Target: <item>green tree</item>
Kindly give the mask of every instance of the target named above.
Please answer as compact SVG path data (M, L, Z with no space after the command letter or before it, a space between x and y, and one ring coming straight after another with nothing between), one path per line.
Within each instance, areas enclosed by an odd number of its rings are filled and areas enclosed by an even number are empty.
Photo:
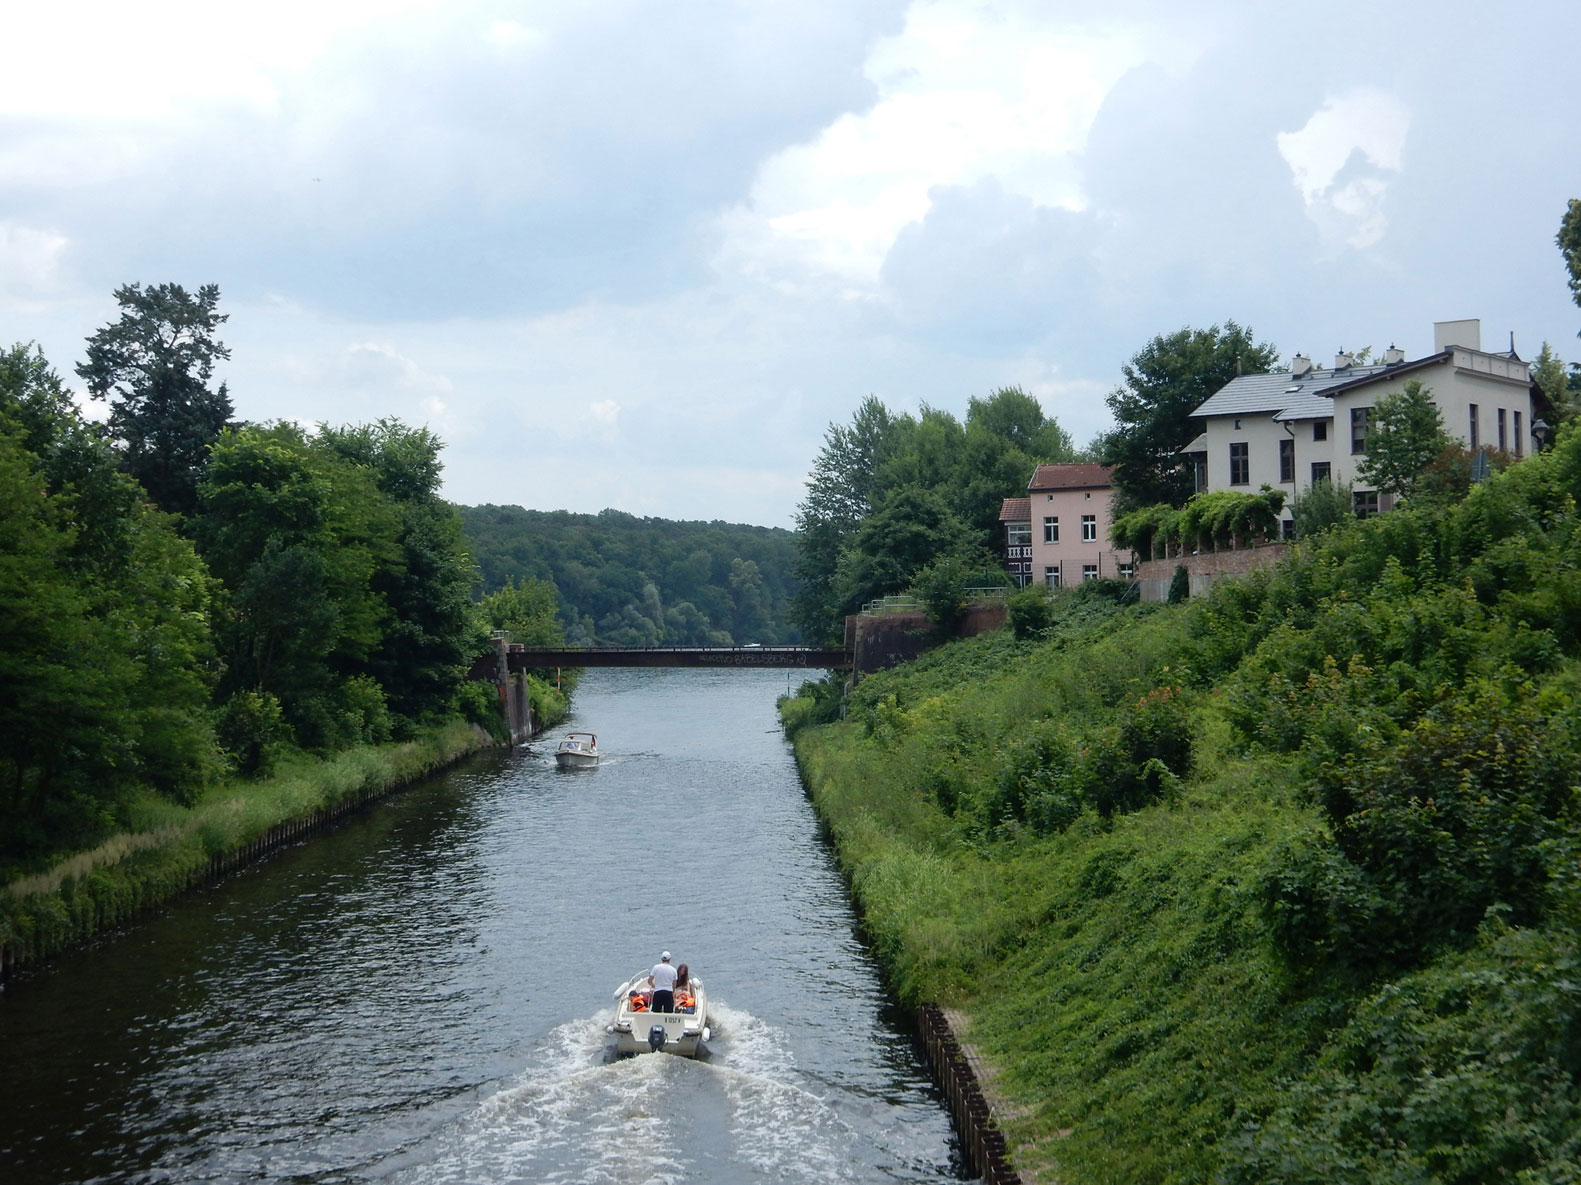
M324 448L371 474L397 522L394 552L376 566L370 585L391 614L367 668L384 690L393 711L409 721L447 709L459 678L488 643L476 626L470 591L477 577L456 509L440 497L442 441L426 428L412 428L390 417L373 424L321 429L318 438Z
M1240 373L1263 373L1278 363L1278 350L1270 343L1256 343L1251 328L1229 321L1203 329L1183 328L1171 334L1157 336L1121 368L1125 382L1106 397L1117 426L1100 441L1101 461L1114 467L1114 482L1120 510L1160 503L1181 506L1193 492L1192 476L1181 464L1179 452L1198 433L1191 417L1194 410Z
M553 584L542 580L507 581L502 588L484 597L480 607L485 623L490 630L506 630L510 636L510 641L532 647L554 647L564 643L564 631L556 617L558 597Z
M947 554L931 561L918 570L913 579L913 590L922 602L930 619L939 633L946 637L951 636L968 606L967 583L973 573L972 567L958 554Z
M1297 539L1308 539L1355 519L1352 484L1347 482L1336 483L1330 480L1322 480L1314 483L1297 497L1291 507Z
M917 572L936 560L951 555L977 559L970 530L953 514L939 493L913 485L893 490L864 521L843 553L836 576L837 608L842 615L856 612L865 601L909 588Z
M122 311L119 319L88 338L86 361L76 368L93 398L110 400L109 429L121 452L122 464L161 509L188 515L197 509L197 488L210 447L231 418L233 408L225 384L211 390L209 384L215 363L231 355L215 334L228 315L218 313L219 286L207 284L190 294L177 283L143 287L134 283L117 289L114 295Z
M5 640L0 647L0 853L11 855L89 843L115 822L121 805L145 788L185 801L214 770L216 756L207 714L210 658L206 617L211 583L189 544L177 536L171 520L145 503L132 479L119 472L114 454L79 414L37 347L18 346L0 355L0 618Z
M1373 408L1372 425L1367 437L1367 451L1356 467L1360 480L1382 492L1410 498L1422 475L1440 454L1454 443L1444 428L1441 413L1431 397L1431 390L1414 378L1406 382L1402 391L1381 396Z
M898 430L897 420L877 398L870 395L859 407L849 427L831 423L808 481L808 491L796 514L797 556L792 568L800 586L792 605L792 616L807 638L821 640L837 635L840 625L840 597L836 589L837 572L843 551L865 518L872 512L880 468L894 451Z
M737 557L731 563L730 586L734 600L732 636L736 642L758 641L764 637L770 625L768 600L761 571L755 562Z
M1566 212L1562 219L1556 242L1561 252L1569 276L1568 285L1574 301L1581 306L1581 199L1571 198L1568 203Z
M971 397L968 401L966 426L969 433L975 427L1003 441L1031 457L1038 463L1052 463L1073 460L1075 451L1071 437L1053 418L1047 417L1038 401L1018 387L1004 387L985 398Z
M1575 419L1577 414L1577 398L1581 393L1573 388L1571 374L1562 360L1552 349L1548 342L1544 341L1540 353L1531 366L1532 377L1549 401L1554 410L1555 426Z
M348 724L340 693L350 677L370 674L370 661L385 642L391 616L388 602L374 586L375 574L398 564L400 514L380 493L374 473L309 440L297 425L283 423L228 429L215 445L200 493L204 513L194 526L205 559L229 592L216 628L225 656L224 693L251 691L275 696L301 744L316 750L332 749L366 738Z

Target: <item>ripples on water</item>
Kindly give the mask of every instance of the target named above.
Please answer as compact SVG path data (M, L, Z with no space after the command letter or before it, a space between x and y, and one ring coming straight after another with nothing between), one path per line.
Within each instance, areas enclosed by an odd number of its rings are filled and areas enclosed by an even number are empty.
M783 672L589 671L570 725L599 732L605 760L593 771L555 770L547 743L482 758L188 901L124 937L14 986L0 1002L0 1159L7 1182L121 1181L566 1182L954 1181L949 1125L906 1037L895 1028L775 721L773 699L788 686ZM714 1038L706 1061L652 1055L614 1060L606 1033L615 985L655 958L666 946L707 980Z

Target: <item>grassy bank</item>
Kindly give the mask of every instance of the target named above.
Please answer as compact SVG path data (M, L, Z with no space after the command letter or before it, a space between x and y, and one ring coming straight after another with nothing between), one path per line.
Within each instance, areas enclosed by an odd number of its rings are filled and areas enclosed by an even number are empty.
M1261 935L1255 893L1267 848L1310 825L1309 814L1274 790L1287 779L1274 763L1225 763L1164 804L1107 822L1090 813L1056 837L1037 836L1019 827L973 828L939 805L940 788L970 785L972 765L993 786L996 749L1011 745L1022 710L1041 715L1051 691L1086 658L1121 659L1119 643L1080 656L1013 644L1004 636L964 643L931 657L933 670L887 676L872 700L891 739L876 743L866 719L796 731L796 751L809 792L828 827L861 909L869 937L905 1003L940 1002L973 1018L967 1035L998 1067L996 1089L1013 1105L1000 1117L1018 1166L1033 1179L1151 1181L1212 1179L1232 1117L1241 1109L1266 1111L1281 1076L1297 1072L1322 1028L1287 992L1285 977ZM805 701L786 702L791 726ZM989 679L971 676L982 665L997 672Z
M0 889L0 943L13 967L41 960L125 922L209 877L213 870L282 828L326 817L344 808L423 777L492 742L473 725L457 721L404 743L354 748L322 760L298 755L268 779L211 786L190 809L152 796L131 808L128 828L92 850L71 856L47 871L15 880Z
M1021 640L1009 632L950 644L903 668L867 678L842 706L828 685L781 703L808 791L831 835L873 946L902 1002L939 1002L969 1017L968 1039L988 1057L1015 1163L1029 1180L1072 1182L1552 1182L1581 1180L1581 660L1581 515L1581 444L1572 437L1455 504L1343 527L1267 571L1184 606L1118 606L1098 596L1067 595Z

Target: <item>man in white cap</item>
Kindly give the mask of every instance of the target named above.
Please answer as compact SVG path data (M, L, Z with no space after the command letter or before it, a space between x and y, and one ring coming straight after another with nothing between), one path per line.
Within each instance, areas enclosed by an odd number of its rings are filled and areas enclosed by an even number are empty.
M671 953L667 949L661 953L661 961L653 967L647 982L652 990L651 1011L669 1013L674 1011L673 989L677 978L677 971L671 963Z

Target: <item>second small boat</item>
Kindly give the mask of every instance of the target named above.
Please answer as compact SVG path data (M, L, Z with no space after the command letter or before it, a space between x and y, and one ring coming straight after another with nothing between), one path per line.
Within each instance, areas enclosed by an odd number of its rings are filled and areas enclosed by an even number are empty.
M596 765L599 761L598 743L596 735L588 732L572 732L565 735L555 750L555 758L559 768L584 768Z

